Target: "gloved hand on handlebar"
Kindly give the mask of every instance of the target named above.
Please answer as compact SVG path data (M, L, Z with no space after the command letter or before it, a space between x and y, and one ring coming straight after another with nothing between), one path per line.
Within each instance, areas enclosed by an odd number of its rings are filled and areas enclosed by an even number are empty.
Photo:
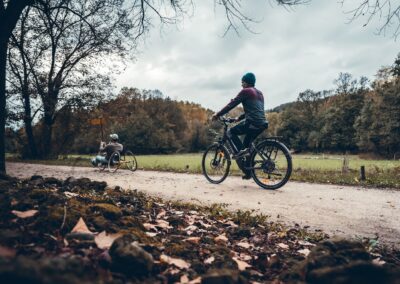
M218 119L219 117L215 114L213 114L211 118L212 121L214 121Z

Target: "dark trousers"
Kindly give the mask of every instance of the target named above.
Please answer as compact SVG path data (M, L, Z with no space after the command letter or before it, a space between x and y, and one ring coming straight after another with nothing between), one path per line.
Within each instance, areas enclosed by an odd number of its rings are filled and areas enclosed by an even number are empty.
M238 151L249 147L251 142L268 127L267 123L262 126L255 126L245 121L243 121L237 125L233 127L229 130L232 140ZM243 159L237 159L237 163L240 169L246 174L249 172L245 170L245 167L249 167L249 159L241 158ZM245 135L243 142L238 137L242 135Z

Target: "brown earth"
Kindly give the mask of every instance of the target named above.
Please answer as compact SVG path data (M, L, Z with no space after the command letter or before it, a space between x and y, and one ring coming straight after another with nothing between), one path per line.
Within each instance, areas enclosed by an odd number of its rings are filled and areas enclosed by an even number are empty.
M296 223L315 229L320 229L331 235L337 235L352 238L378 238L380 242L391 246L400 247L400 223L397 218L400 214L400 191L385 189L379 189L356 187L289 182L286 186L275 191L262 190L252 181L244 181L237 177L229 177L221 185L214 185L207 182L203 176L199 175L149 171L137 171L133 173L121 170L115 173L101 172L92 168L15 163L7 163L8 174L22 179L36 174L48 177L65 178L70 176L77 177L87 177L93 180L104 181L111 185L119 185L127 189L137 189L146 193L166 199L194 202L204 205L215 203L226 203L229 209L255 210L255 212L270 215L273 221L281 221L289 225Z

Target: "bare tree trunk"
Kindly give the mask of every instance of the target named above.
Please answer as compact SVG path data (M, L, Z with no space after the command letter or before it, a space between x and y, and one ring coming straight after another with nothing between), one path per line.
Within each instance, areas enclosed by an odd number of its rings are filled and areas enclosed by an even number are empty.
M38 158L38 153L36 144L35 139L33 134L32 121L32 117L30 99L29 94L27 91L24 95L24 120L25 130L27 137L30 153L30 157L28 158Z
M52 139L54 119L56 108L57 100L55 100L51 94L50 95L47 99L43 101L44 105L44 112L42 132L42 145L41 158L47 158L51 156L52 154Z
M0 93L0 172L6 173L5 162L5 135L6 105L6 88L5 84L6 80L6 64L7 52L8 38L1 31L0 36Z
M11 0L7 2L7 7L5 7L5 1L0 2L0 172L6 173L5 162L5 132L6 112L5 114L6 106L6 70L7 52L8 42L12 32L24 8L29 5L33 3L33 0Z

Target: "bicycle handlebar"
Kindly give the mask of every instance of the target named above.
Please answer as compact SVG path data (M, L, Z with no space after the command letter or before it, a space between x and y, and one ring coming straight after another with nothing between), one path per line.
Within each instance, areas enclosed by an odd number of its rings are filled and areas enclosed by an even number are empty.
M234 118L222 116L218 118L221 122L226 123L232 123L236 122L236 119Z

